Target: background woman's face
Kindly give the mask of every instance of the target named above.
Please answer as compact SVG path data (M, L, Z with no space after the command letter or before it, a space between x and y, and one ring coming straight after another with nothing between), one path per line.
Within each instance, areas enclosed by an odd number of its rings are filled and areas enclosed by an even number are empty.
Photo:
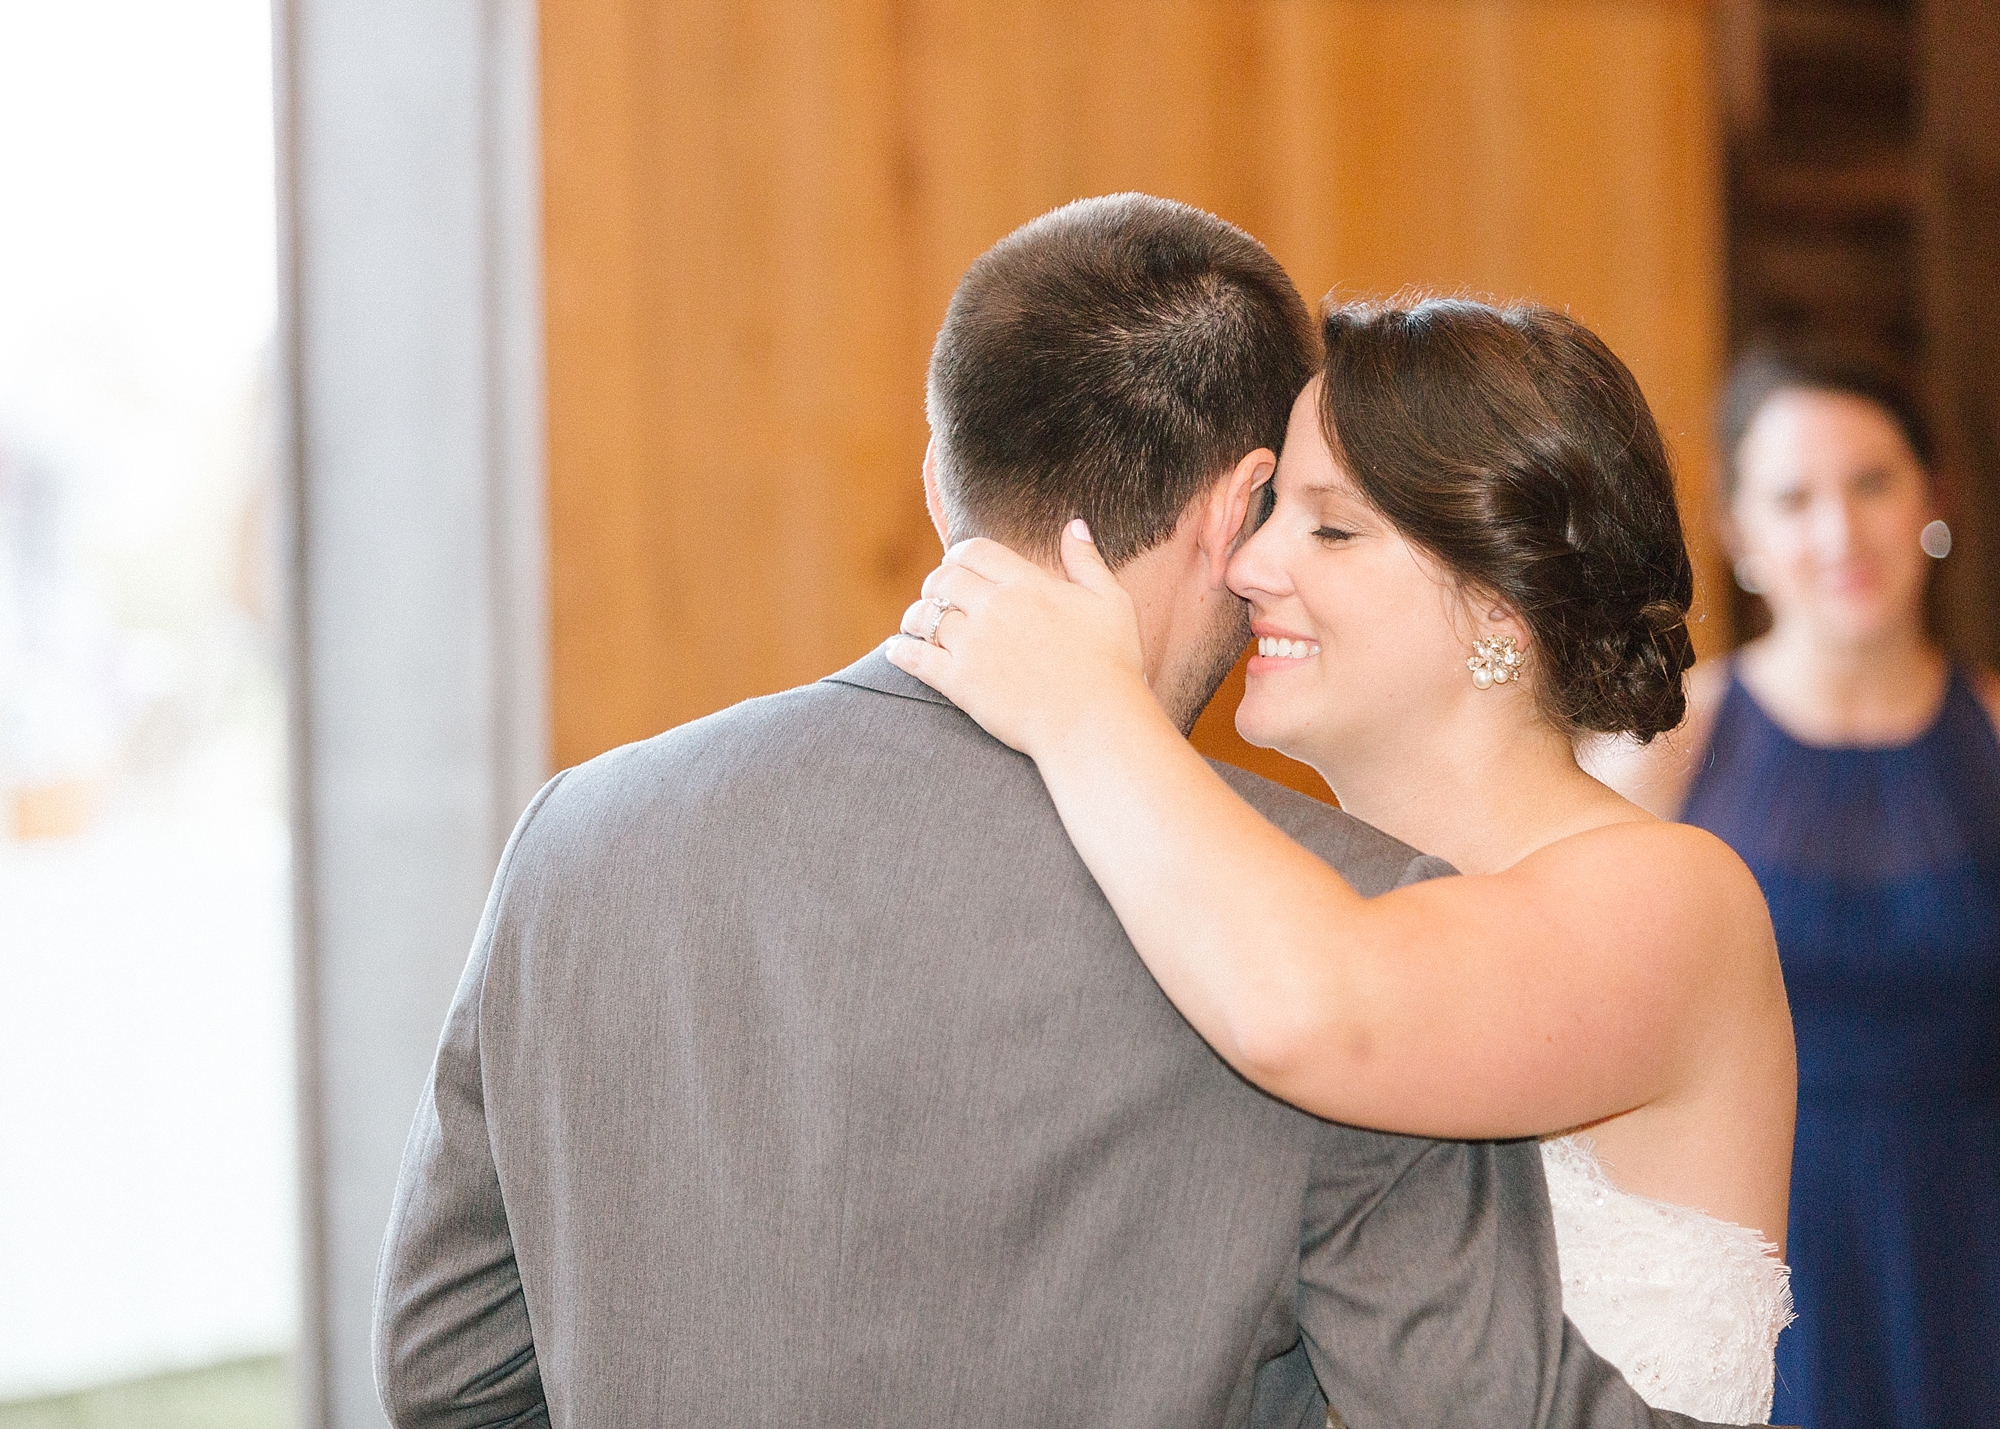
M1283 751L1329 772L1331 751L1366 757L1380 745L1406 746L1412 717L1426 722L1445 703L1473 690L1466 667L1468 639L1454 617L1461 605L1454 584L1363 499L1330 450L1319 426L1317 380L1295 402L1268 518L1231 560L1229 587L1250 603L1254 632L1261 638L1291 642L1278 653L1253 655L1236 727L1250 743Z
M1919 622L1929 560L1918 545L1922 529L1935 515L1927 475L1896 422L1876 404L1856 395L1791 388L1776 393L1758 412L1737 450L1738 486L1730 508L1734 549L1741 568L1769 602L1778 626L1800 621L1824 638L1843 644L1866 643Z

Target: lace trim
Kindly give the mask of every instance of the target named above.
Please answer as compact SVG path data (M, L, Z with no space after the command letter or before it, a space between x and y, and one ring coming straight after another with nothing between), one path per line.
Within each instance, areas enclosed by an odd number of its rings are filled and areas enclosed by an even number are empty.
M1541 1145L1554 1215L1566 1313L1595 1351L1616 1366L1647 1404L1712 1422L1768 1423L1774 1384L1774 1349L1779 1333L1793 1318L1788 1268L1759 1233L1690 1208L1627 1193L1610 1180L1587 1135L1547 1140Z

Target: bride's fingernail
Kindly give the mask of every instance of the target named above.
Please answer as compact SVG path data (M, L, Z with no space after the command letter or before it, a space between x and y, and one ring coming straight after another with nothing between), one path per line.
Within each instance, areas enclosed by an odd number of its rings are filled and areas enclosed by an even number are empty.
M1094 544L1094 539L1086 522L1081 518L1075 518L1070 524L1070 534L1075 538L1084 542Z

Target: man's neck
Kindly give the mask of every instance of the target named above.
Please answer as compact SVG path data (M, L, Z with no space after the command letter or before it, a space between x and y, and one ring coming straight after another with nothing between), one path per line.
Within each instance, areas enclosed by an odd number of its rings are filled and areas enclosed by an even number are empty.
M1158 692L1171 681L1170 654L1176 647L1175 634L1181 623L1180 611L1165 582L1152 578L1156 573L1145 568L1147 556L1141 556L1119 572L1120 582L1132 598L1139 628L1143 671L1149 687Z
M1168 714L1186 733L1250 636L1242 602L1209 573L1193 528L1186 520L1172 535L1116 568L1116 578L1133 601L1138 624L1144 678ZM1042 554L1015 547L1023 556L1060 579L1068 579L1058 554Z
M1118 573L1119 580L1133 600L1139 626L1144 674L1158 701L1184 733L1189 732L1250 635L1242 602L1225 587L1204 579L1199 550L1178 535L1127 563Z

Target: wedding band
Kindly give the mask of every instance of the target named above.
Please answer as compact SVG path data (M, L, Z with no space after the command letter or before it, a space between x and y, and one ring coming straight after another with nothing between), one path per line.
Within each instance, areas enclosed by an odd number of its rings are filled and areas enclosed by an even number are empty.
M926 642L934 645L938 644L937 635L943 620L947 614L960 608L947 598L934 596L925 598L925 603L932 607L933 613L928 628L920 637Z

